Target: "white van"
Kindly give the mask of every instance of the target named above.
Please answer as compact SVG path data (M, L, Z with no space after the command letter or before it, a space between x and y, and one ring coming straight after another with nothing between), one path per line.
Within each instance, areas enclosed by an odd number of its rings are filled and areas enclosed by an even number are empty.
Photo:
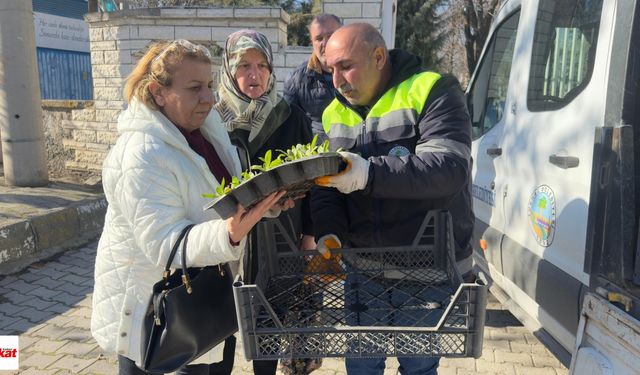
M476 222L474 237L474 258L480 271L490 278L492 289L507 306L576 374L609 373L640 374L640 251L639 241L640 219L640 11L635 0L506 0L497 15L467 92L473 127L473 191Z

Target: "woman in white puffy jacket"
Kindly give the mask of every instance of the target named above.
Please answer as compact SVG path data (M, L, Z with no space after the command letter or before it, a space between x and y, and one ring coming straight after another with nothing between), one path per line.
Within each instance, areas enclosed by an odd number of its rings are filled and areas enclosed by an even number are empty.
M222 178L229 182L232 175L240 175L240 166L236 149L231 145L226 131L212 107L214 103L212 91L212 66L208 49L185 40L155 43L141 59L127 80L124 93L129 105L118 118L118 139L103 164L103 184L108 204L104 228L98 247L95 270L95 284L91 325L92 334L103 349L118 354L120 374L146 374L135 365L140 363L140 340L143 318L153 285L161 276L172 246L185 225L196 224L188 235L187 264L197 267L235 261L242 257L246 236L254 225L271 209L289 208L293 203L288 201L283 208L276 203L284 192L272 194L248 211L239 206L236 215L224 221L211 210L202 211L207 201L201 194L214 192ZM221 344L178 371L179 374L229 374L233 365L235 338L231 337ZM176 255L174 267L180 260Z

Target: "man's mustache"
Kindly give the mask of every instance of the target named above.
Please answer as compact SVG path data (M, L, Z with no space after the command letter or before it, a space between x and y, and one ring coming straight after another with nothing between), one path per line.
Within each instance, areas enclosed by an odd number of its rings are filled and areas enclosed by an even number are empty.
M348 83L346 83L344 84L338 88L338 90L341 94L345 94L344 93L352 90L353 89L351 85Z

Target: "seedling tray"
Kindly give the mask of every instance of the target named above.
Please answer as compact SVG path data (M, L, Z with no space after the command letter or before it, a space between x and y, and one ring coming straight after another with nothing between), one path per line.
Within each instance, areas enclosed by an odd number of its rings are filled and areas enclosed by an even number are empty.
M317 177L338 173L344 166L343 158L337 152L328 152L285 163L267 171L263 172L252 178L241 183L227 194L213 201L203 209L214 209L222 219L226 219L236 213L238 202L244 207L249 208L271 193L282 190L287 190L286 194L282 199L299 196L307 192L314 184L313 180Z
M255 284L245 285L239 277L234 284L234 293L240 333L242 337L245 356L248 360L289 358L340 357L358 358L398 356L409 357L425 356L470 357L481 357L486 306L487 286L481 283L463 283L454 261L450 215L443 211L429 212L412 246L377 248L348 248L334 251L341 259L329 266L307 252L296 251L294 246L290 252L275 252L276 244L265 244L259 253L264 257ZM293 244L278 221L271 221L283 242Z

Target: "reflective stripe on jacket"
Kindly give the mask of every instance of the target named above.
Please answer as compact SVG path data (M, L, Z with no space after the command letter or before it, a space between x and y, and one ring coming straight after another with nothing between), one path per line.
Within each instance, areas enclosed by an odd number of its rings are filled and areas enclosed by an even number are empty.
M331 147L335 149L341 148L350 150L358 136L367 133L366 138L393 141L412 131L418 122L420 114L432 88L441 76L433 72L423 72L413 76L387 91L373 106L364 120L357 112L341 103L338 99L334 99L323 113L322 121L325 133L329 134Z

